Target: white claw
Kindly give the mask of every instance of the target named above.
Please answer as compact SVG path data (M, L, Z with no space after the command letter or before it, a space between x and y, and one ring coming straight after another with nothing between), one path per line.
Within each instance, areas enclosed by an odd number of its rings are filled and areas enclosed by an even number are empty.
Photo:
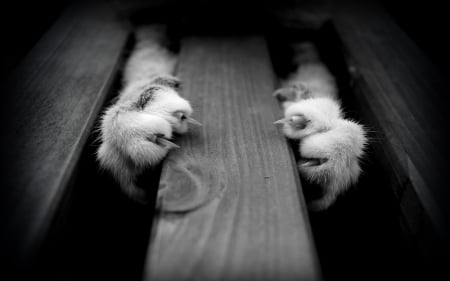
M278 120L273 123L277 125L279 124L283 124L287 121L286 120L285 118Z
M299 162L299 166L304 167L309 167L318 166L323 164L327 162L329 160L325 158L313 158L311 159L301 159Z
M157 143L169 149L180 148L180 146L164 138L161 137L157 139Z
M187 117L186 120L188 123L199 126L202 126L202 124L196 120L190 117Z

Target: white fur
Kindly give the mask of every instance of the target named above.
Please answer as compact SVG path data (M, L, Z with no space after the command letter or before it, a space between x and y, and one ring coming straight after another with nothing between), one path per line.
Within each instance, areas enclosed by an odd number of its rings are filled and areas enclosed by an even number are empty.
M319 184L325 192L323 197L310 203L309 208L317 211L326 209L336 200L337 196L348 189L351 185L357 181L361 171L359 160L363 155L367 140L365 132L362 126L352 121L345 120L338 99L336 81L327 68L319 59L319 55L313 44L309 42L305 42L292 46L295 52L294 61L299 67L282 84L282 88L277 90L274 94L282 104L285 114L283 121L283 132L288 138L300 140L300 155L303 159L298 163L300 174L309 181ZM297 126L293 121L293 116L300 116L308 121L304 127Z
M172 136L172 132L171 125L163 118L159 116L143 112L139 112L120 109L116 106L114 106L105 112L102 122L102 138L106 144L112 145L132 160L134 165L138 167L157 164L167 153L167 149L153 142L146 140L150 135L161 134L169 140Z
M128 85L140 80L144 80L148 82L157 75L171 75L175 70L177 62L177 56L169 51L165 46L166 42L164 26L155 25L139 27L136 31L136 45L125 67L124 74L124 84Z
M158 89L155 91L154 98L142 111L161 116L171 124L174 132L180 134L188 132L188 122L185 120L181 120L174 114L177 112L181 112L188 117L193 113L193 109L188 101L180 96L175 90L169 87L160 85L155 85ZM122 94L117 103L132 105L131 104L136 101L145 89L152 85L152 84L144 80L139 80L131 84L130 84L124 89Z
M155 136L160 135L167 139L171 138L173 133L185 133L188 129L187 121L179 116L189 117L192 113L192 109L188 101L178 95L175 88L161 81L176 81L176 78L171 76L176 66L177 57L165 48L165 38L164 29L160 26L145 26L136 31L136 46L127 62L124 70L123 87L116 102L106 110L101 121L101 144L97 152L97 157L102 167L111 172L114 177L119 183L122 190L131 198L140 202L146 202L146 192L135 185L135 179L147 167L156 165L167 155L169 148L155 141ZM151 98L142 102L145 93L150 93Z
M325 97L333 99L337 99L337 88L336 83L334 77L330 73L326 66L321 63L306 63L308 64L303 64L298 67L297 71L290 75L290 77L285 81L283 83L284 87L297 84L302 84L309 90L310 98Z
M320 61L320 57L314 45L310 42L304 42L293 45L293 47L295 54L293 60L298 67L289 77L281 82L281 88L275 92L275 96L284 95L284 100L282 103L283 108L285 109L293 103L306 98L328 98L338 101L337 85L335 79L326 66Z
M289 120L293 116L303 116L309 121L304 129L300 130L294 127L288 122L283 122L283 131L286 136L292 139L299 139L312 134L328 130L332 127L333 121L341 117L341 110L338 104L333 100L325 98L317 98L313 99L308 99L297 101L286 108L285 113L285 120Z
M123 191L131 198L140 202L146 202L146 197L145 192L134 184L135 177L139 174L147 167L156 165L165 157L169 149L152 142L147 139L150 135L161 134L170 139L172 135L171 125L164 119L158 116L140 112L136 112L122 109L116 105L107 110L102 120L101 135L102 143L97 153L97 157L102 167L110 171L118 181Z
M336 200L337 196L347 190L352 184L356 183L361 172L359 160L363 155L365 146L367 142L364 130L359 124L348 120L338 119L333 122L332 130L310 135L302 139L300 145L300 151L301 157L316 159L329 159L321 165L304 165L301 160L299 163L299 170L302 175L310 181L317 183L324 188L324 196L317 200L310 203L309 207L313 210L323 210L329 207Z
M163 117L170 122L175 133L181 134L187 132L188 128L188 124L186 120L181 120L176 116L174 116L174 113L181 112L187 116L191 115L193 111L191 106L189 102L183 98L182 98L172 89L165 87L165 89L157 92L155 96L155 101L143 110L146 112L151 112L159 115Z

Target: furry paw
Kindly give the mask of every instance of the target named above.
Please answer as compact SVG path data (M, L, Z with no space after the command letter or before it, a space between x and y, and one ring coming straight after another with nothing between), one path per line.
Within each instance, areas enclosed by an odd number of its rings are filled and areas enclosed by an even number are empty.
M341 110L339 104L334 100L326 98L316 98L312 99L300 100L288 106L285 111L285 117L275 122L275 124L279 124L283 125L282 131L288 138L295 139L300 139L312 134L326 131L332 128L334 121L341 117Z
M168 42L165 26L159 25L142 26L136 30L136 44L124 68L123 79L124 87L119 94L118 101L105 112L101 122L101 139L102 143L97 153L97 157L102 167L110 171L119 183L124 192L137 201L144 202L145 192L137 187L135 183L137 176L143 172L145 168L156 165L165 157L169 150L178 146L170 141L173 133L186 133L188 129L188 124L200 124L191 118L192 108L187 100L179 96L180 81L171 75L176 67L177 57L167 47Z
M189 124L198 125L202 125L190 116L194 112L189 102L185 99L179 96L179 94L173 88L166 86L154 84L149 84L148 90L144 90L140 97L144 97L150 93L152 96L151 102L149 102L142 108L143 112L147 112L152 114L156 114L167 120L171 125L174 133L181 134L186 133L188 130Z
M327 208L334 202L338 195L345 191L358 180L361 170L359 163L359 159L363 156L365 147L367 143L365 132L362 126L352 121L341 119L333 121L330 129L326 131L310 135L302 139L300 145L300 153L301 159L298 164L300 174L309 181L320 185L324 190L324 196L310 204L312 210L322 210Z
M182 98L174 88L165 84L177 81L167 77L158 76L156 79L149 83L144 81L139 83L134 83L126 88L123 93L123 97L117 102L123 104L133 110L143 112L150 114L157 115L163 118L171 124L173 132L178 134L182 134L188 131L189 124L198 125L202 125L191 117L193 111L191 105L186 99Z
M170 141L172 134L172 129L171 124L161 117L142 112L126 110L117 105L114 105L106 111L101 122L101 137L102 143L97 153L97 157L100 163L101 167L111 172L114 177L119 183L122 190L130 197L136 201L141 202L145 202L145 192L137 187L134 182L136 178L145 168L157 165L167 154L169 150L178 146Z

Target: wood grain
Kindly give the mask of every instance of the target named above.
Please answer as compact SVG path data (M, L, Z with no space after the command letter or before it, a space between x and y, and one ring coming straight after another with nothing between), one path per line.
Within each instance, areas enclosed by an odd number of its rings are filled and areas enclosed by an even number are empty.
M11 265L17 266L19 271L28 266L30 261L38 252L49 231L52 222L64 196L68 191L68 184L87 138L97 117L116 72L118 63L128 35L127 31L116 19L109 7L102 4L87 5L83 4L70 6L37 44L13 73L3 94L2 117L5 121L2 128L1 177L2 194L1 203L2 254Z
M261 37L223 38L191 38L183 41L181 59L178 73L184 84L183 95L191 101L195 110L194 117L203 123L202 127L191 130L189 134L177 140L181 148L170 153L164 164L161 178L159 200L162 214L154 223L154 236L149 246L144 280L318 280L320 276L319 268L304 201L295 165L285 139L273 124L282 114L271 94L275 85L265 41Z
M379 5L342 6L333 17L333 24L344 47L345 57L354 83L356 102L377 132L375 141L384 155L386 165L394 174L394 191L399 200L400 211L408 225L409 230L431 262L441 260L441 250L449 246L450 222L450 209L448 203L450 197L448 174L446 170L448 158L448 99L449 89L446 81L419 49L393 21Z

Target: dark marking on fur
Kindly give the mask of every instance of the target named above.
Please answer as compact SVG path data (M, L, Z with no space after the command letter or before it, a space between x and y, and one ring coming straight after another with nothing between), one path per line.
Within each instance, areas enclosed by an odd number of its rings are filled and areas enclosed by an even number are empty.
M150 102L154 100L155 92L161 87L155 86L151 86L147 88L143 91L143 92L139 97L137 101L134 103L134 107L138 110L143 110L149 102Z

